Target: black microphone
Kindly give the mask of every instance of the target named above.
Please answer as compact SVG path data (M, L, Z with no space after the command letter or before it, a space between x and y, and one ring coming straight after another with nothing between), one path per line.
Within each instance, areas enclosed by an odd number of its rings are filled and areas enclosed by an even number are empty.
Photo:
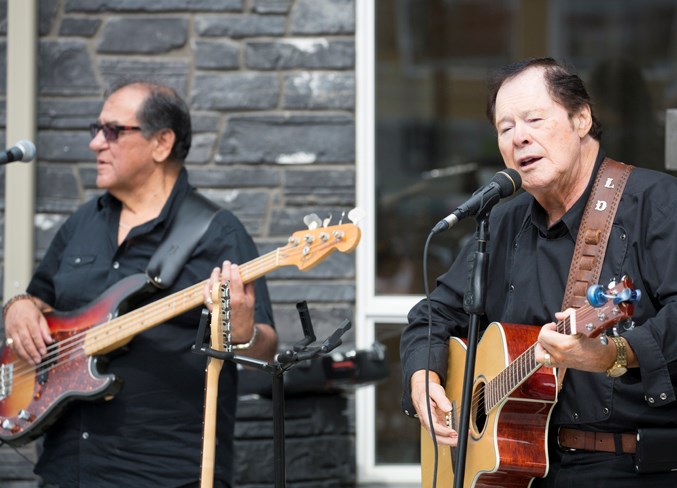
M431 232L436 234L448 229L464 218L471 215L475 215L484 209L492 207L502 198L509 196L513 194L520 189L522 183L520 175L516 170L507 168L495 174L489 183L479 189L464 203L442 220L437 223Z
M17 161L28 162L34 159L36 155L36 147L31 141L25 140L20 140L12 147L4 151L0 151L0 164L5 164Z

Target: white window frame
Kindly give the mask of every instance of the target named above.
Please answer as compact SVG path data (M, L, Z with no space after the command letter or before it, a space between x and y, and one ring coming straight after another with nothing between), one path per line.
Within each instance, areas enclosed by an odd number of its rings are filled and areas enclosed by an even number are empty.
M358 0L356 4L356 131L356 194L357 206L365 210L367 217L360 225L362 229L362 240L356 251L357 272L356 317L356 344L358 348L368 348L375 340L375 323L406 323L406 316L410 308L423 297L414 295L392 296L375 296L375 289L375 207L375 45L375 11L374 0ZM355 400L356 414L356 458L358 482L409 483L421 486L420 464L375 464L375 386L357 388ZM392 402L399 404L401 398L392 398Z

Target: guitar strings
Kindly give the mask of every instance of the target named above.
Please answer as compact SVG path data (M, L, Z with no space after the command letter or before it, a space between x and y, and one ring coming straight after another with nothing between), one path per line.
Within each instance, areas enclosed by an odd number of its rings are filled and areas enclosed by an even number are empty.
M486 415L496 406L502 403L505 398L523 381L543 365L535 361L535 351L536 343L528 348L504 369L493 378L485 384L484 388L476 389L471 400L471 408L476 411L479 406L483 404ZM556 324L557 330L560 333L569 335L571 332L571 320L568 315L566 318ZM593 307L585 306L577 311L577 314L581 315L581 319L585 320L585 315L591 311ZM489 402L485 401L488 395Z
M138 326L137 316L144 316L151 319L151 323L157 316L163 316L162 312L149 315L144 314L147 308L151 310L161 308L162 304L170 298L174 298L173 302L183 301L179 305L184 304L183 312L191 308L184 308L186 302L192 305L196 300L195 296L197 291L197 304L201 303L202 290L208 280L199 283L177 293L107 322L95 326L96 330L101 329L106 335L105 329L115 329L115 325L119 325L117 335L127 335L128 329L132 330ZM93 331L92 327L86 330L74 334L56 344L48 345L48 353L39 365L34 365L21 361L28 369L17 368L14 373L17 378L25 373L32 373L26 380L33 380L32 374L39 370L43 372L48 372L54 367L49 365L57 362L64 357L69 356L71 352L86 343L93 347L105 345L106 341L110 341L111 337L107 335L94 340L82 340L85 336ZM269 264L262 264L278 258L279 249L258 258L242 266L241 271L245 274L250 271L249 275L254 275L264 269L270 268ZM70 360L80 359L77 357ZM180 307L175 306L174 310ZM21 381L17 381L18 386ZM286 254L285 258L290 256ZM114 339L111 344L115 343Z
M56 343L47 346L48 351L40 364L36 365L20 360L12 362L12 366L19 362L20 366L13 370L13 386L20 387L24 382L34 381L34 374L38 371L42 374L46 373L57 367L79 359L87 354L83 349L75 355L71 354L85 344L93 349L107 347L116 343L121 335L126 337L131 329L140 328L132 336L160 323L162 319L145 328L146 323L153 323L157 318L167 315L164 311L154 312L166 302L173 302L174 307L167 318L171 318L195 307L201 303L202 291L208 280L204 280L181 291L106 322L90 327ZM303 246L294 246L290 243L286 246L279 248L242 265L240 269L245 282L249 282L261 276L281 259L287 259L297 254L305 254L307 249ZM323 241L315 247L320 251L335 245L334 241ZM85 336L95 331L102 331L104 336L88 341ZM106 329L115 329L119 325L113 336L118 338L112 340ZM139 328L137 316L144 316ZM145 315L147 311L153 312L149 315ZM172 313L179 308L179 313ZM60 361L67 357L68 361Z
M68 362L58 362L69 355L83 344L93 347L114 344L115 340L110 343L111 338L107 335L94 340L87 341L85 336L93 331L92 327L86 330L74 334L56 344L48 346L48 353L39 365L35 365L22 361L20 362L29 369L17 368L13 375L17 378L21 378L25 381L33 381L35 371L48 372L54 368ZM208 280L204 281L175 294L148 305L95 327L97 329L115 329L119 324L117 335L127 335L128 329L132 330L138 326L137 316L143 315L152 322L156 317L165 315L161 312L148 315L144 315L146 309L157 309L170 298L175 298L174 303L183 300L184 306L183 311L189 310L194 307L185 308L185 302L196 307L201 301L202 290ZM262 270L270 267L267 263L278 258L279 249L253 260L241 267L244 276L249 270L251 275L255 275ZM84 353L69 358L70 362L88 354ZM21 380L17 379L16 386L21 385ZM174 311L178 308L175 303ZM292 253L283 257L289 257ZM30 376L25 375L30 372Z

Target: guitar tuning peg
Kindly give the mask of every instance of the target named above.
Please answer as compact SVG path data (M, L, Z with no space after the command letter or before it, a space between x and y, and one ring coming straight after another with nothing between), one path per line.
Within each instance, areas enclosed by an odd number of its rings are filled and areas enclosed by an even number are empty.
M312 231L319 227L322 223L322 220L314 213L305 216L303 219L304 224L308 227L308 229Z
M338 223L339 226L343 224L343 220L345 217L345 211L342 211L341 216Z
M358 207L354 208L348 212L348 219L354 224L356 224L360 222L365 217L365 213L364 210Z
M327 217L323 221L323 227L326 228L328 227L330 223L332 218L332 214L330 212Z
M608 339L606 335L604 334L603 334L599 336L599 339L600 343L606 346L608 343Z

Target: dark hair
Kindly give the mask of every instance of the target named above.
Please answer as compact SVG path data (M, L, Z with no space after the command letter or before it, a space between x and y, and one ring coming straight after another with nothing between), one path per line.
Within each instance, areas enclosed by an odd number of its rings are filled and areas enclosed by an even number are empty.
M112 94L126 87L137 85L143 87L148 91L148 95L138 110L136 115L140 126L145 137L165 129L171 129L175 135L175 141L170 154L170 159L181 164L185 160L191 147L192 133L190 114L188 106L173 88L153 81L143 80L123 80L111 86L105 95L106 99Z
M508 65L495 71L489 78L488 85L489 89L487 107L487 116L492 125L495 126L495 105L498 92L504 83L532 67L542 68L548 91L552 98L566 109L570 118L584 106L588 105L591 111L592 125L589 133L591 137L599 141L602 135L602 126L594 113L592 101L580 77L552 58L545 57L543 58L531 58Z

